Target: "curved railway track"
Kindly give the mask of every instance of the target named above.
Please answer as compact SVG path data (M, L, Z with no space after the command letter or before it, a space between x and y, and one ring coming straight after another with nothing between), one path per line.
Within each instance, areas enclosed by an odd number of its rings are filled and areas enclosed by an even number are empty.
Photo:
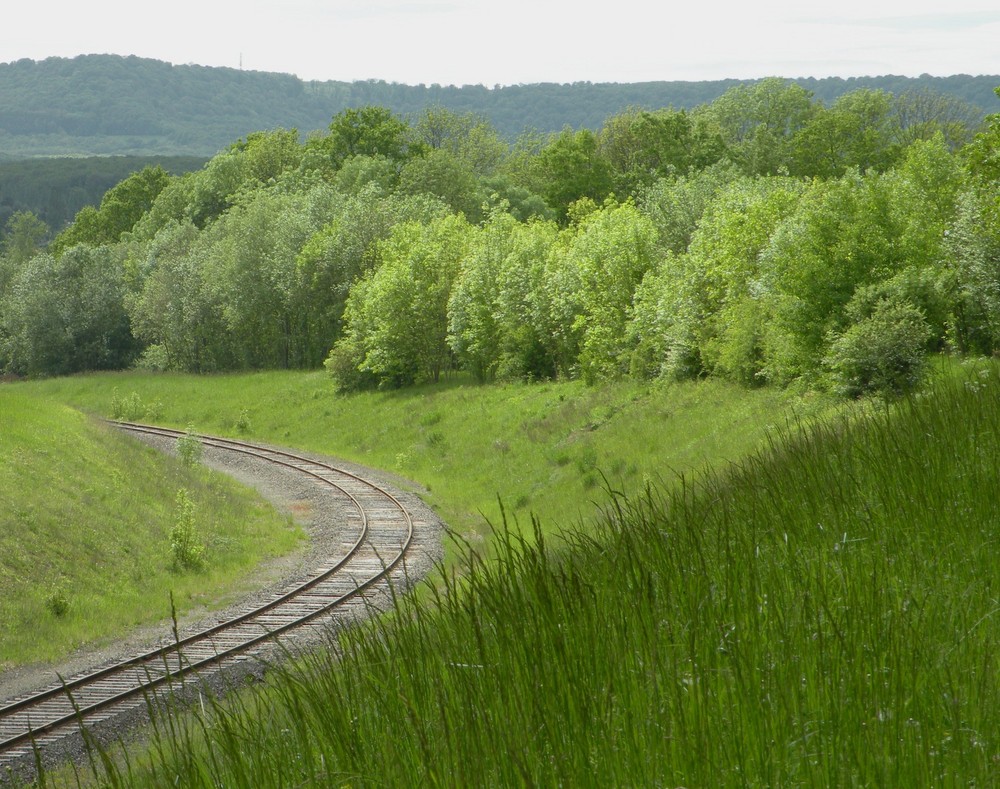
M161 691L170 692L194 678L231 666L259 654L262 648L285 636L323 627L335 611L344 607L369 605L365 596L386 591L394 573L405 572L402 563L414 540L414 521L407 507L388 489L341 468L286 451L218 437L197 436L204 447L236 453L287 468L335 491L347 509L347 535L343 552L302 581L216 625L182 637L176 634L171 643L89 673L67 678L43 690L15 699L0 708L0 773L19 760L32 759L36 746L39 750L125 711L143 707ZM114 423L126 431L173 441L184 432L131 423Z

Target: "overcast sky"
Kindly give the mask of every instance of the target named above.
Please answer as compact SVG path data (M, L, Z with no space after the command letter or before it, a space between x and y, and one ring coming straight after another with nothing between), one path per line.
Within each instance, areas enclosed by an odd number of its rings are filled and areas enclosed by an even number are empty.
M579 0L184 0L148 4L127 0L28 0L5 7L0 32L0 62L95 53L131 54L172 62L293 73L304 79L333 80L381 79L408 84L502 85L543 82L626 82L733 78L898 75L1000 74L1000 4L995 0L878 0L718 2L711 0L607 0L598 4Z

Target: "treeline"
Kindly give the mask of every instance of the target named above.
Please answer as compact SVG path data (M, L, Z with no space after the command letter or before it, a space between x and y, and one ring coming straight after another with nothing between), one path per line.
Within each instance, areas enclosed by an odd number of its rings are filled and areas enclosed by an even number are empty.
M325 128L331 116L351 108L380 105L412 121L430 107L484 116L508 142L529 129L545 133L559 131L564 127L598 129L605 119L630 107L691 109L713 101L741 82L734 80L621 84L540 84L490 87L478 86L405 85L377 80L305 82L291 75L167 63L150 59L89 54L71 59L21 60L0 66L0 158L66 155L215 155L233 140L263 129L295 128L304 134ZM977 119L1000 108L992 91L1000 77L960 75L940 78L926 75L916 78L889 76L847 79L804 79L797 82L827 104L856 89L882 90L897 95L928 92L950 96Z
M0 228L5 227L10 218L17 212L30 212L43 221L52 231L59 231L71 222L77 213L86 205L97 206L106 192L129 175L147 166L159 165L172 174L179 174L201 168L208 157L169 157L108 156L75 158L41 158L12 161L0 161Z
M855 395L870 391L904 391L918 380L928 351L990 353L1000 345L1000 218L997 191L1000 115L975 129L947 97L913 99L871 90L851 91L827 106L797 84L776 79L732 87L716 100L692 109L630 110L611 116L599 129L525 135L510 145L484 117L435 107L410 123L382 106L343 111L326 131L303 142L295 130L261 132L239 141L195 172L173 177L157 166L129 176L42 249L46 226L31 214L16 214L9 223L0 270L0 362L11 373L34 375L126 367L206 371L326 365L340 388L399 387L464 369L480 380L511 379L723 376L748 385L802 383Z

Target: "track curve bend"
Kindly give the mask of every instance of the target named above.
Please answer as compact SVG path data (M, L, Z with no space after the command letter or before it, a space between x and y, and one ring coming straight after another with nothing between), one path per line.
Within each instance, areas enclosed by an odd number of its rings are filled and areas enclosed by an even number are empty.
M119 714L146 706L149 696L164 690L171 691L209 672L217 672L257 656L276 642L289 647L304 634L315 637L329 626L333 614L355 618L373 605L373 599L410 580L406 557L413 550L416 526L426 521L426 509L416 519L406 503L386 485L349 470L303 454L247 442L197 434L203 448L271 464L306 479L335 496L342 509L338 551L301 578L270 594L267 600L253 600L218 623L182 635L175 631L165 644L92 671L54 682L47 688L21 696L0 707L0 774L12 765L32 759L36 746L42 753L61 740ZM133 423L115 422L116 427L149 440L176 442L185 432Z

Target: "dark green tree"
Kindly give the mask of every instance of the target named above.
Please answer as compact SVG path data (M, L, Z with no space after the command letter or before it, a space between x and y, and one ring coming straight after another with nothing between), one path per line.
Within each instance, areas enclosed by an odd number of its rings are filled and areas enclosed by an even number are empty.
M610 194L613 188L612 166L600 150L597 135L588 129L576 131L566 129L559 134L554 136L540 152L535 162L542 186L542 195L561 221L567 221L570 204L585 198L601 204Z

